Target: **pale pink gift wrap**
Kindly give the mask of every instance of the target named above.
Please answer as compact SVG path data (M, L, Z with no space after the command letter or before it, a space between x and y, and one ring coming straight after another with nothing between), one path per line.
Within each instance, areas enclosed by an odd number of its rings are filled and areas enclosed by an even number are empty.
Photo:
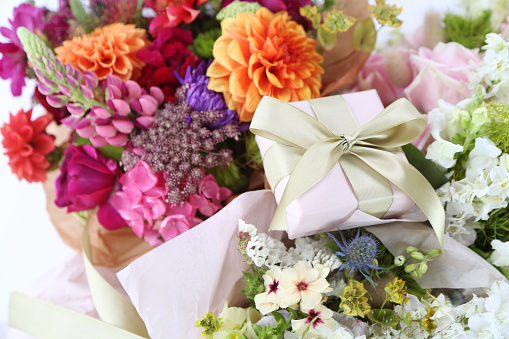
M357 210L357 200L351 185L338 162L333 168L319 183L300 196L287 207L288 235L291 239L298 237L353 227L373 225L396 221L425 221L426 218L409 197L395 186L391 184L394 196L393 204L382 220ZM360 127L372 119L382 111L384 107L375 90L361 92L342 95L358 122ZM256 135L256 140L263 158L267 151L275 142ZM290 175L281 180L274 190L276 201L279 203L290 177ZM307 101L289 103L311 116L316 117ZM398 155L405 159L403 153Z
M119 279L146 325L150 337L154 339L179 338L200 338L201 330L195 327L195 321L211 311L218 317L226 300L230 306L248 306L246 297L238 292L242 289L243 277L242 271L251 271L238 250L237 240L238 224L239 218L258 227L259 233L266 233L277 206L272 193L267 190L244 193L212 217L188 231L154 249L117 274ZM270 232L271 237L281 237L284 232Z

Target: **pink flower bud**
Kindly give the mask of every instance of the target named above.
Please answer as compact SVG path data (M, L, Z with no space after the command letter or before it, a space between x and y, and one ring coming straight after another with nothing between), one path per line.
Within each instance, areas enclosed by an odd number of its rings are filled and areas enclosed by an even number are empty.
M84 115L85 111L84 111L83 107L76 105L77 104L68 103L66 106L68 111L72 114L80 117Z
M109 138L114 137L117 133L117 132L116 128L112 125L103 125L101 126L97 126L95 127L97 134L105 138Z
M103 119L109 119L111 116L111 112L107 109L102 107L94 106L92 111L96 117Z
M124 116L128 115L131 111L130 107L128 103L121 99L113 99L112 102L115 108L115 111L119 114L123 116Z
M80 86L85 97L85 98L90 100L91 99L94 97L92 90L82 84L81 86Z
M113 146L120 147L124 146L127 142L127 135L119 133L115 136L110 138L106 138L106 140L109 144Z
M59 84L58 85L59 91L63 94L68 97L71 97L72 93L70 89L67 87L63 85Z
M56 108L60 108L64 106L66 103L62 97L57 95L49 95L45 97L49 105Z
M131 132L134 128L134 123L133 125L132 121L125 119L127 120L113 120L112 123L116 130L122 133L127 134Z
M126 82L126 85L129 95L130 98L139 99L141 96L141 88L138 83L130 80Z

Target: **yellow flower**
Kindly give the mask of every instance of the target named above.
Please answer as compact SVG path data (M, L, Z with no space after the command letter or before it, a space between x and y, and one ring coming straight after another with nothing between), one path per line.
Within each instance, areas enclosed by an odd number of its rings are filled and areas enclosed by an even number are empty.
M387 284L384 289L388 296L390 301L391 301L397 304L401 304L405 305L409 300L410 299L407 295L405 287L405 281L401 280L396 277L393 281Z
M386 24L392 27L400 27L403 22L396 17L401 13L402 9L403 8L399 8L394 5L391 6L386 4L384 0L376 0L376 6L368 6L369 11L370 11L375 19L382 25Z
M204 318L202 315L202 319L195 322L195 327L200 327L204 328L201 335L204 337L207 337L212 338L213 334L219 330L222 326L221 318L215 318L213 312L208 312Z
M350 284L343 288L340 297L341 298L340 309L345 314L351 316L357 316L364 317L372 309L368 303L368 298L364 296L367 292L362 283L358 283L354 284L354 282L350 280Z
M436 329L437 327L436 323L435 325L433 319L431 319L434 315L436 311L432 308L427 308L427 313L424 319L422 320L421 321L422 326L425 328L428 333L431 333L431 330Z

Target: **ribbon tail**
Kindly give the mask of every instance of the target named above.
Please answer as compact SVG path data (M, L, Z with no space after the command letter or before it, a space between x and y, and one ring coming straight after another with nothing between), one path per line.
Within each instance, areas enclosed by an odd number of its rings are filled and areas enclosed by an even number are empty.
M363 148L355 151L355 155L389 181L410 197L423 212L431 223L439 242L442 252L444 249L445 211L434 189L418 170L396 155L388 152L384 152L384 156L380 156L379 150Z
M97 271L92 264L91 260L90 241L88 231L88 222L84 228L82 239L82 248L86 273L94 303L97 311L102 320L114 326L149 339L149 336L144 323L131 303L106 281Z
M286 209L288 205L316 184L325 177L338 161L343 154L342 148L338 146L338 140L326 139L316 143L303 154L291 175L288 183L276 210L276 211L269 230L287 230L288 226Z

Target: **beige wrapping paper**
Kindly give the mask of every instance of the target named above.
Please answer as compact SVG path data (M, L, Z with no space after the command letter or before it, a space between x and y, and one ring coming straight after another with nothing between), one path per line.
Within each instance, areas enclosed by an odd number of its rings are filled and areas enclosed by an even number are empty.
M92 256L92 261L94 265L114 268L127 265L137 258L151 250L152 248L149 244L135 235L131 228L127 227L112 231L107 230L101 226L94 212L89 221L89 228ZM47 208L51 221L65 244L72 248L79 253L81 253L81 245L84 223L76 218L72 213L67 213L67 209L57 207L54 203L56 195L55 185L55 181L61 171L57 170L48 173L48 178L44 184L47 200Z

